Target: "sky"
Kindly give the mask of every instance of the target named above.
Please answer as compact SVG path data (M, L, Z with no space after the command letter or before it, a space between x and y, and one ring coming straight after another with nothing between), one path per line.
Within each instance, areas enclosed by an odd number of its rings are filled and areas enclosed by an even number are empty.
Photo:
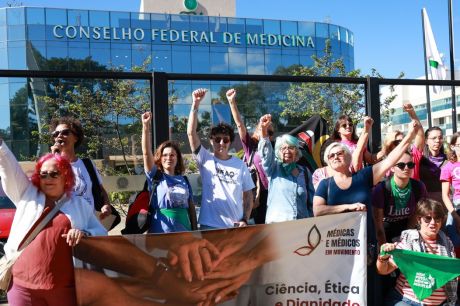
M373 68L386 78L396 78L400 72L405 72L405 78L416 78L424 75L424 64L423 41L421 18L421 8L426 7L440 54L444 54L444 64L450 68L448 13L448 0L387 0L383 1L367 0L286 0L282 2L273 0L236 0L236 17L327 22L345 27L354 32L355 50L355 69L360 69L363 74L369 74ZM26 6L124 11L138 11L140 6L140 0L81 0L77 1L35 0L18 0L16 2ZM460 69L460 0L452 0L454 21L455 63L456 69ZM0 7L4 7L7 3L15 0L0 0Z

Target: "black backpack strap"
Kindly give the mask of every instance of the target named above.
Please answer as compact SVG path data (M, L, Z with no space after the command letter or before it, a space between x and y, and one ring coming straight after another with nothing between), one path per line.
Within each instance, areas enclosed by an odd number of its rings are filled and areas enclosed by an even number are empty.
M84 158L80 159L82 160L86 168L91 179L92 185L92 193L94 201L94 206L96 211L101 211L101 209L104 203L103 202L102 191L100 187L100 183L97 176L96 171L92 162L89 158Z
M160 182L162 177L162 173L158 168L152 179L152 187L150 191L149 204L149 213L152 217L154 215L155 211L158 207L157 198L157 188Z
M412 187L412 191L414 196L417 201L421 198L421 185L420 187L421 182L417 180L410 178L411 185Z

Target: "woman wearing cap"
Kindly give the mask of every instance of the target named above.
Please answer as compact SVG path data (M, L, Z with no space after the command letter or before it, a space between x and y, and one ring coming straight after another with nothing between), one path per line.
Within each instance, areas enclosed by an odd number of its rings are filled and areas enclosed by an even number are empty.
M312 211L312 202L314 191L311 173L307 168L299 166L296 162L298 161L301 155L298 139L295 137L287 134L277 137L274 149L270 143L268 130L271 125L271 115L267 114L260 118L260 122L262 138L259 142L258 151L262 161L263 168L269 179L269 183L267 207L266 223L280 222L311 217L313 216Z

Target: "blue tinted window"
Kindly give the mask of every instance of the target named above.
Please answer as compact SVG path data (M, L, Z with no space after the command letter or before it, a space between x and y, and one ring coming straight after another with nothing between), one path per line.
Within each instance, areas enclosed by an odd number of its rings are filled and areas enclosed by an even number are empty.
M263 21L259 19L246 19L246 31L249 33L259 33L259 34L263 33L264 30L263 25Z
M297 22L293 21L281 21L281 34L288 35L297 35Z
M0 69L8 69L8 65L7 50L6 43L4 42L0 42Z
M24 8L8 8L7 11L7 21L9 25L24 25L25 23L25 15Z
M210 69L210 67L209 48L203 47L193 47L192 50L191 57L192 69L192 73L209 73Z
M210 31L217 32L226 32L227 30L227 18L223 17L215 17L209 16L209 27Z
M90 25L94 27L98 26L99 27L106 27L110 26L110 21L109 12L95 11L89 11L89 17Z
M232 18L228 17L227 19L228 25L228 31L231 32L239 32L244 33L245 31L245 20L243 19Z
M0 25L6 25L6 9L0 9Z
M9 41L25 40L25 25L17 25L13 26L9 26L7 29L8 33L7 36Z
M125 71L131 69L131 50L130 45L126 44L113 44L112 42L111 52L112 66L117 69L119 68L125 70Z
M56 26L50 25L46 25L45 28L46 41L47 40L66 41L67 39L65 31L65 26L61 26L57 25ZM31 37L29 38L33 39L35 38Z
M178 103L181 104L191 104L192 100L191 94L192 90L191 82L189 81L177 81L171 82L171 80L169 84L170 92L172 92L178 99ZM187 112L183 114L188 117L190 110L190 105L189 105ZM207 99L208 94L205 98L204 103ZM200 106L200 111L201 109L201 104Z
M316 36L320 38L329 38L329 29L328 24L322 23L316 23Z
M28 51L27 61L27 65L29 69L38 70L38 69L45 70L49 70L46 61L46 42L44 41L30 41L30 44L27 44Z
M46 45L46 47L47 59L50 60L54 59L59 58L67 59L67 51L68 53L67 43L63 42L52 42L48 41ZM54 70L54 67L50 67L50 68ZM62 70L64 70L68 67L64 67L66 68Z
M7 27L5 26L0 26L0 42L6 41L7 39Z
M30 41L30 39L39 40L45 40L46 35L45 34L45 26L43 25L28 25L27 28L27 36Z
M280 21L274 20L264 20L264 33L269 34L280 34Z
M286 67L286 68L291 66L294 65L298 65L299 63L299 56L291 55L282 55L282 66Z
M131 16L131 27L136 28L150 29L150 14L146 13L133 13L132 11Z
M211 52L210 55L210 73L221 74L227 74L229 71L228 63L229 63L228 57L228 53L226 52Z
M83 60L88 58L89 56L89 48L70 48L68 49L69 53L69 59L79 60ZM86 67L84 68L88 68L90 67Z
M232 74L247 74L247 71L246 54L243 49L235 48L229 48L229 72Z
M151 14L151 25L152 29L169 29L171 26L171 15L165 14Z
M271 75L275 73L278 68L282 65L281 56L281 51L278 49L265 49L265 62L266 74Z
M82 10L68 10L68 23L69 25L80 26L89 26L89 16L88 11Z
M8 68L11 69L27 69L26 64L26 46L25 41L18 41L16 42L9 42L8 45Z
M188 30L190 29L189 20L189 16L187 15L171 15L171 28L178 30Z
M133 44L132 47L132 65L135 66L141 67L148 58L151 57L151 46L146 44ZM149 64L146 68L148 71L151 70L151 64Z
M310 36L315 36L315 23L313 22L305 22L299 21L298 24L298 33L299 35Z
M247 59L247 73L249 74L253 74L262 75L265 73L264 60L264 50L262 49L251 49L253 50L248 50Z
M120 27L130 27L130 13L126 12L111 12L110 15L110 26L119 28Z
M27 20L27 24L45 24L45 12L44 8L26 8Z
M47 8L46 10L45 8L46 18L46 24L51 25L67 25L67 17L66 10L60 9L53 9Z
M162 46L158 46L159 48L153 48L152 53L152 68L154 71L167 72L172 72L171 61L171 49L169 45L167 46L163 46L166 48L160 48Z
M209 31L208 18L207 16L192 16L194 15L190 16L190 24L191 24L190 28L197 31Z
M190 73L191 71L190 47L186 46L173 46L172 49L172 68L173 72L184 73Z
M315 52L313 51L305 51L307 52L302 52L300 56L299 57L299 61L300 65L307 67L313 65L313 61L311 57L311 56L315 54Z
M111 57L110 44L106 43L94 43L90 45L90 55L92 59L95 63L92 63L96 66L98 65L105 66L108 68L111 64ZM93 69L96 68L94 66Z

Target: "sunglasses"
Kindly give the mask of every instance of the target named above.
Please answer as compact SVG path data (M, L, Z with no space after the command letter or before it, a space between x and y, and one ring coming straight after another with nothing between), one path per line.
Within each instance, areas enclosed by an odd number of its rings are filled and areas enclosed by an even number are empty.
M285 147L281 147L280 150L281 151L283 152L289 150L289 151L293 151L297 148L294 146L283 146Z
M58 178L61 174L59 171L48 171L50 172L45 171L41 171L39 174L40 178L43 179L51 178L54 179Z
M339 151L335 153L330 153L328 156L328 158L329 160L334 159L337 157L343 157L345 152L342 150L340 151Z
M228 137L222 137L216 136L218 137L213 137L213 141L216 143L221 143L222 140L224 144L228 144L230 142L230 138Z
M352 123L344 123L340 125L340 127L345 128L348 126L348 127L352 127L355 125Z
M432 220L434 220L434 222L439 224L440 223L442 222L442 218L434 218L431 216L423 216L422 218L424 222L428 224L431 223Z
M53 138L57 138L60 135L65 136L69 136L72 132L72 130L70 129L63 129L61 130L55 130L55 131L51 133L51 135Z
M415 167L415 163L414 162L410 162L404 163L405 162L400 162L395 165L395 166L402 170L404 170L407 165L408 169L413 169Z

